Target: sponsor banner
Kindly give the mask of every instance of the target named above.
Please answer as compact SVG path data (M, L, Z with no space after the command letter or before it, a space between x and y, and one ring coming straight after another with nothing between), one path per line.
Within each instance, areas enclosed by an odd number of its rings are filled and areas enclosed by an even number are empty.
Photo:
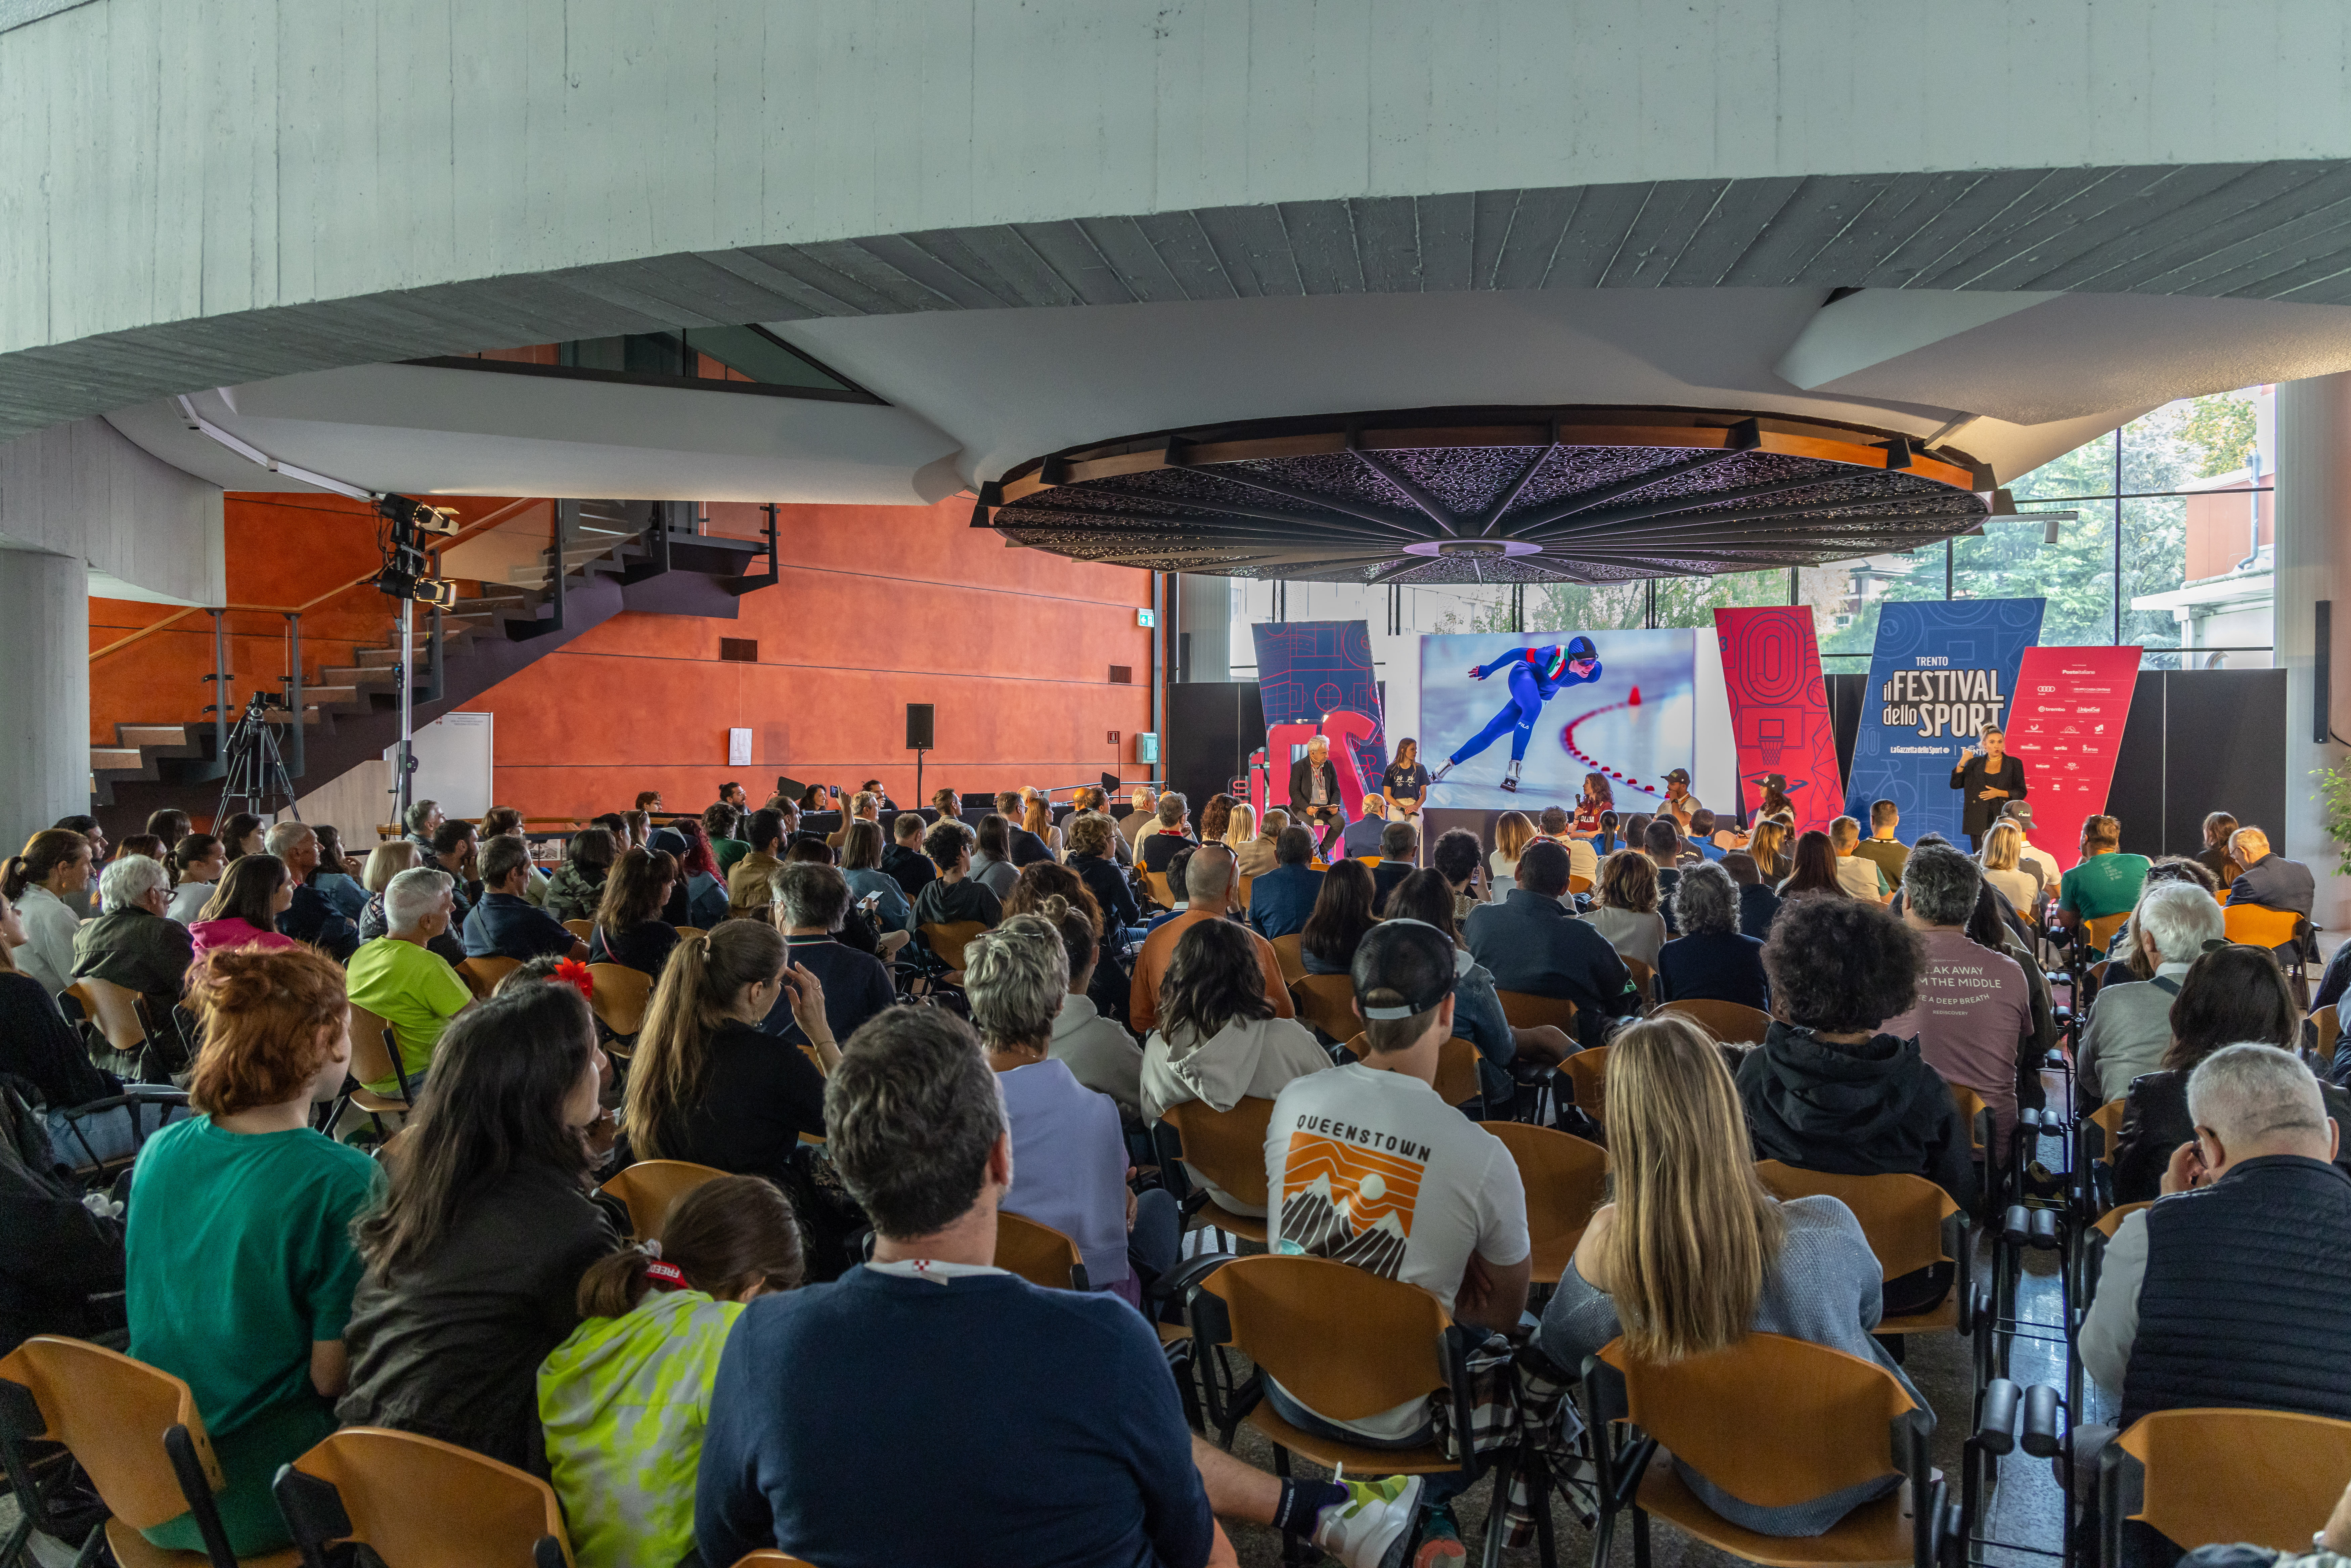
M1963 801L1949 777L1986 722L2006 724L2022 656L2037 641L2045 601L2036 598L1883 602L1845 799L1846 812L1866 825L1874 800L1892 800L1901 813L1900 837L1907 842L1931 830L1964 848Z
M2141 649L2130 647L2037 647L2026 650L2019 672L2016 696L2006 735L2006 750L2024 764L2027 796L2036 821L2030 840L2068 870L2079 860L2079 827L2085 817L2104 813L2141 659Z
M1766 780L1777 779L1794 810L1798 831L1825 828L1842 809L1844 792L1816 641L1813 610L1808 606L1717 609L1714 615L1737 754L1740 814L1751 822Z
M1267 737L1265 775L1252 779L1251 797L1260 813L1267 805L1287 805L1291 765L1317 732L1329 737L1343 809L1351 820L1361 815L1363 794L1377 791L1387 763L1382 705L1366 620L1262 622L1252 625Z

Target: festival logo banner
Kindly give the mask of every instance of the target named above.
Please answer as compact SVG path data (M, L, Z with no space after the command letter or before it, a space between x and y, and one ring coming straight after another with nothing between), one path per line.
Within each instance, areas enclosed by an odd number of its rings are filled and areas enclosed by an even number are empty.
M1267 775L1252 780L1250 794L1258 809L1287 803L1293 753L1318 732L1329 738L1343 808L1351 820L1361 816L1364 793L1376 792L1387 764L1382 705L1366 620L1260 623L1252 626L1265 723Z
M1799 831L1825 828L1843 808L1844 788L1817 646L1813 611L1809 606L1717 609L1714 615L1736 747L1742 815L1751 822L1766 780L1776 780L1790 799Z
M2005 746L2025 764L2028 797L2036 821L2031 841L2055 858L2063 871L2078 861L2079 825L2085 817L2104 813L2141 658L2139 647L2031 647L2024 653Z
M1901 812L1900 837L1908 842L1931 830L1964 848L1962 797L1949 779L1985 723L2006 724L2022 655L2037 640L2045 601L2035 598L1884 602L1880 616L1846 796L1845 812L1866 825L1874 800L1890 800Z

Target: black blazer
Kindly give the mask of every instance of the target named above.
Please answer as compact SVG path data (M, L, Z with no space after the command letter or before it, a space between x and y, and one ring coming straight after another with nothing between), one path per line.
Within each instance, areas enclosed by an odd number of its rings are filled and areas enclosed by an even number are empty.
M1997 820L2008 800L2026 798L2027 790L2022 761L2012 755L2003 755L2001 768L1996 772L1989 771L1985 758L1969 755L1951 771L1950 787L1964 791L1963 831L1972 837L1981 837ZM2003 789L2006 796L1978 800L1978 792L1987 787Z
M1307 810L1312 792L1312 772L1311 758L1301 757L1293 763L1290 786L1290 808L1293 814ZM1327 806L1344 813L1334 764L1326 758L1322 767Z

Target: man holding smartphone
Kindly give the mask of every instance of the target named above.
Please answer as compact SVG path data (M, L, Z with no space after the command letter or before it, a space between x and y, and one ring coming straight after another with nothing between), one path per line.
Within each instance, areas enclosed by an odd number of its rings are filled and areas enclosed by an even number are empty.
M1963 828L1972 850L1980 852L1982 837L1988 833L2008 800L2022 799L2028 793L2022 761L2004 753L2004 734L1997 725L1985 725L1981 730L1980 744L1962 754L1950 777L1950 788L1963 791L1964 805Z

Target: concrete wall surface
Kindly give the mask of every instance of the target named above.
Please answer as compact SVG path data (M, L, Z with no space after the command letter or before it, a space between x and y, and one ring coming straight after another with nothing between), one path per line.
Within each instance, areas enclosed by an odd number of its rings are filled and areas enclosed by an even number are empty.
M50 427L0 444L0 549L36 550L73 557L90 568L95 592L188 604L217 605L225 600L222 491L151 456L99 419ZM0 555L0 570L8 570L7 557Z

